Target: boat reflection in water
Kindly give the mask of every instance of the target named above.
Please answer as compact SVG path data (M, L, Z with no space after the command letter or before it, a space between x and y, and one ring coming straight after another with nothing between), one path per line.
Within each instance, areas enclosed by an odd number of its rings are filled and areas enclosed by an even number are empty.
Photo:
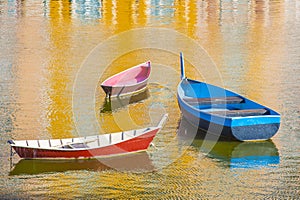
M223 138L219 138L216 136L199 129L193 126L184 118L182 118L179 126L178 137L180 142L185 142L189 141L191 145L199 151L207 153L207 156L222 162L228 167L233 168L256 169L263 168L276 167L280 163L280 159L279 155L278 150L275 145L271 140L252 142L245 142L233 141L227 140Z
M97 159L63 159L59 160L41 159L21 159L13 168L8 175L19 175L26 174L31 175L36 174L49 173L64 172L69 171L84 170L93 171L114 170L130 172L136 173L141 172L147 172L155 170L151 160L147 152L141 152L125 155L105 158Z
M101 113L110 112L126 106L130 104L136 103L143 100L147 99L150 96L149 89L147 89L139 93L132 95L120 97L118 97L110 99L106 98L100 111Z

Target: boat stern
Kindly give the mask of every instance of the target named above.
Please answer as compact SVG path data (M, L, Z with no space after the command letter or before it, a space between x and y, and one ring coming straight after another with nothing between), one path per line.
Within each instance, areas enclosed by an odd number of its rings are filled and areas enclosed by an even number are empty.
M279 130L280 124L280 117L279 115L277 116L270 116L242 118L233 118L232 120L232 124L231 128L232 134L235 138L241 141L252 141L267 140L274 136L277 132Z
M102 88L106 94L106 96L110 96L112 93L112 86L101 85Z

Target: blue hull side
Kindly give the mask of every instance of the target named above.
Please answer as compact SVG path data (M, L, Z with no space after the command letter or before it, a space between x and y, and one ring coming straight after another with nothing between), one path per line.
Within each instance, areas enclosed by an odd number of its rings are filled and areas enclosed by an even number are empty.
M185 118L192 124L197 127L221 137L225 137L229 139L237 140L241 141L256 140L265 140L269 139L273 136L275 135L279 128L280 124L280 123L257 124L253 125L241 126L234 126L234 127L223 125L217 124L195 116L186 110L179 102L179 105L182 113Z

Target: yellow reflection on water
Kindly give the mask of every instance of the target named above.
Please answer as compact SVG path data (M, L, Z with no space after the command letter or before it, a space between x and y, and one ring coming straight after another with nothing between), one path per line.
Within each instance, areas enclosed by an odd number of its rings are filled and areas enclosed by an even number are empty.
M135 3L135 1L133 0L130 0L126 1L115 1L116 7L116 33L117 33L131 29L134 23L133 20L133 3Z
M49 121L49 125L47 129L53 138L59 138L72 137L71 131L73 127L72 125L71 98L70 88L68 88L70 72L70 67L72 66L67 66L68 60L67 54L68 56L71 50L70 47L71 43L70 38L71 26L72 22L71 17L71 1L50 1L49 6L50 28L49 26L50 37L51 55L48 69L49 73L48 78L48 83L49 87L48 92L50 102L48 108L48 113L47 117Z
M198 12L197 1L193 0L185 1L180 1L176 0L178 1L174 1L175 8L175 12L176 28L180 31L182 31L183 26L184 27L186 31L185 32L189 37L194 38L195 38L197 34L196 33L197 24L198 16Z
M135 23L134 20L134 16L137 14L142 16L143 17L145 12L142 10L146 8L143 6L143 2L139 3L141 7L135 9L134 5L138 3L137 2L133 0L128 0L130 1L105 1L103 2L103 6L105 9L103 17L103 19L108 28L110 29L114 26L114 33L118 33L131 29ZM144 23L143 19L139 18L142 19L137 22L140 23L144 24ZM134 13L137 12L139 13Z
M137 13L138 17L136 17L136 21L138 25L142 27L146 25L147 21L147 5L146 0L142 0L138 2L136 6Z
M103 19L106 25L110 30L112 25L113 26L115 19L115 10L114 1L104 1L103 4L104 9L105 7L103 14Z

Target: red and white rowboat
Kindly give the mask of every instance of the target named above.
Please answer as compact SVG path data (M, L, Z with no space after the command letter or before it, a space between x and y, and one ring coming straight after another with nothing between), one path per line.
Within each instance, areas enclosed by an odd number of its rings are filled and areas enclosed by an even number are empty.
M156 127L150 127L136 130L132 130L114 133L99 135L74 138L39 140L9 140L8 142L15 151L21 158L32 159L42 159L49 158L47 159L86 158L97 158L113 156L131 153L135 152L146 151L155 136L161 129L167 118L167 114L166 113Z
M143 63L128 69L112 76L107 79L103 82L102 82L101 86L106 94L106 96L112 97L116 97L124 95L129 95L131 94L140 92L146 89L147 83L150 75L151 69L151 65L150 61Z

